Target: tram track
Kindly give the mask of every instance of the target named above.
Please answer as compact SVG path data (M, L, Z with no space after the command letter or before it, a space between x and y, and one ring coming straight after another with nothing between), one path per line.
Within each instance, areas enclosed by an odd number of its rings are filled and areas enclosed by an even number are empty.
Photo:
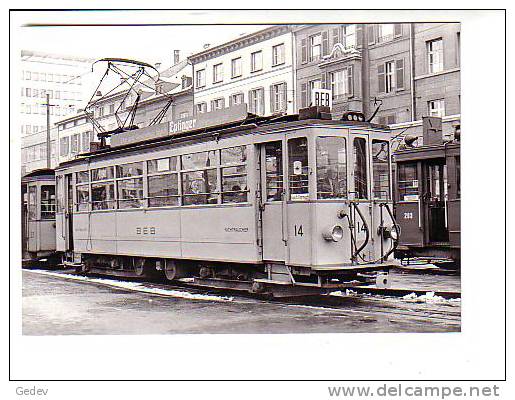
M420 302L416 299L405 299L401 296L382 295L375 291L371 294L352 292L346 295L318 295L287 299L267 299L257 296L240 292L200 288L185 282L171 283L164 283L158 280L150 281L132 278L111 278L99 275L85 277L69 270L41 269L23 269L25 270L80 282L105 286L120 290L134 291L149 295L164 297L177 297L185 299L212 301L227 301L243 303L255 302L292 307L311 308L317 312L350 315L363 315L363 319L372 314L400 320L406 318L424 322L431 321L437 324L444 324L459 327L461 323L461 305L459 301Z

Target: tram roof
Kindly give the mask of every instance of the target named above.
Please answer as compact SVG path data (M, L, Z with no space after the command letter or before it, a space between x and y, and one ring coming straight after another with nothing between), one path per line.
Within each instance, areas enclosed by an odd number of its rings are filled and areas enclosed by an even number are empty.
M191 141L210 140L217 140L223 135L249 133L258 129L267 131L278 130L285 128L323 125L338 126L352 128L357 128L362 127L373 130L388 130L387 126L365 122L314 118L300 119L298 114L277 116L269 116L263 117L248 113L246 118L235 121L190 130L162 137L158 137L121 145L114 147L108 147L92 152L81 154L78 158L61 163L57 168L73 165L81 162L84 160L104 156L110 154L118 154L135 150L141 150L160 146L168 144L181 143ZM143 128L124 132L137 132L146 128Z

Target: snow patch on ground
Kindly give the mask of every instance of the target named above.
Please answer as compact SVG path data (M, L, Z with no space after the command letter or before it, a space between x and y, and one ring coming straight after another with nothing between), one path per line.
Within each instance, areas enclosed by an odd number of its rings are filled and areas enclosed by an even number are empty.
M411 302L422 303L457 303L461 302L461 298L450 299L446 299L442 297L435 294L435 292L426 292L425 294L418 296L414 293L411 293L400 298L403 300Z
M339 291L335 291L328 294L332 296L342 297L353 296L357 295L357 292L350 289L346 289L345 292Z
M44 275L59 277L71 280L102 284L107 286L139 292L177 298L181 298L191 300L218 301L224 302L233 300L233 296L220 296L192 293L187 291L183 291L171 289L148 287L138 282L120 281L111 279L95 278L85 276L65 274L61 273L39 270L25 270L32 273L38 273Z

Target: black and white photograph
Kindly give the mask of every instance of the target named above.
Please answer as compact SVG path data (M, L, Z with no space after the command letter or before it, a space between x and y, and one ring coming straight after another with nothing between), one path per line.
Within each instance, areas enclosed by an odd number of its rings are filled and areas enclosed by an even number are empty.
M10 264L9 268L10 330L9 381L9 398L51 398L44 381L177 381L181 392L123 388L124 397L221 398L270 398L258 390L186 389L185 381L340 381L376 381L369 386L340 382L279 392L271 398L412 398L503 397L499 381L506 380L505 125L505 10L210 10L34 9L10 10L9 77ZM386 382L455 380L439 387ZM471 70L477 57L489 59L489 71ZM99 396L93 385L74 398ZM56 393L54 398L70 398L71 391ZM476 27L483 25L491 36L483 37Z

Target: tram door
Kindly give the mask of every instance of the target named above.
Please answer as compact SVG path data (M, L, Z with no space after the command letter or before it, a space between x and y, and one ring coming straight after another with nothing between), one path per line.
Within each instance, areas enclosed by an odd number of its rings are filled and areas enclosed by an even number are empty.
M65 219L64 223L65 227L66 250L73 251L73 189L72 174L68 174L64 176L65 186L65 209L64 211L65 215Z
M425 213L427 242L432 243L448 242L449 236L447 221L447 173L445 160L437 160L439 161L427 163L423 165L424 173L424 188L423 203Z
M283 141L275 141L262 144L260 150L261 180L261 216L262 230L263 252L263 259L267 261L285 261L287 237L285 224L286 202L284 186L284 162Z

